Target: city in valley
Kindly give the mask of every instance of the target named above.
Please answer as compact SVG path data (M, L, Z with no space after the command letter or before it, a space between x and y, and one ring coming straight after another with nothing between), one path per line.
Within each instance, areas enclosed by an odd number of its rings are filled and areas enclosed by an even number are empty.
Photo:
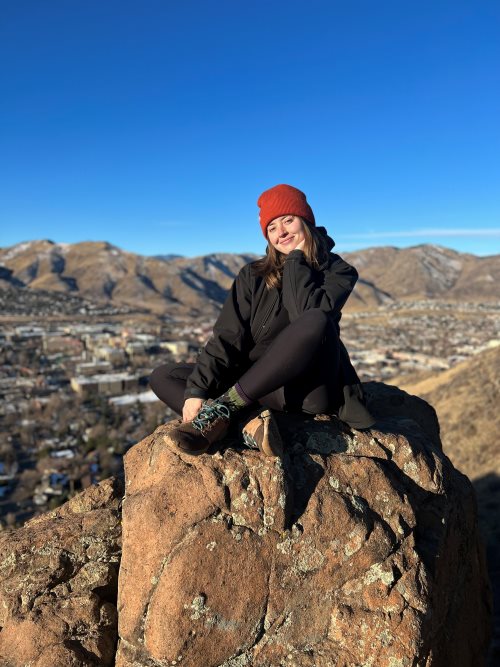
M19 525L32 516L57 506L82 489L121 471L123 454L162 423L176 417L150 390L147 379L155 366L172 361L195 360L198 351L210 335L215 318L167 317L125 307L91 308L62 295L43 300L43 293L21 292L31 302L24 308L5 290L0 292L2 319L0 348L0 519L2 527ZM362 381L376 380L391 383L391 378L420 377L446 369L498 343L500 338L500 306L493 302L476 303L439 301L434 299L395 302L368 309L344 313L341 323L341 335Z

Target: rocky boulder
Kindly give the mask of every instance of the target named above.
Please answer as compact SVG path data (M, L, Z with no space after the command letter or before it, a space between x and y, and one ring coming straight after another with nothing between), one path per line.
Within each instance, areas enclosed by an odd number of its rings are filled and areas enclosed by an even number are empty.
M116 606L118 571L121 548L120 506L123 493L123 485L119 480L111 478L82 492L59 508L29 521L21 528L0 534L0 667L106 667L114 664L117 635L117 613Z
M174 450L168 437L173 424L164 425L128 452L125 458L126 487L123 508L123 554L119 577L119 640L116 667L251 667L351 667L357 665L380 667L474 667L483 664L489 639L490 595L483 552L478 538L475 496L469 480L455 469L441 449L436 413L425 403L393 388L372 383L366 386L370 402L379 419L374 430L355 432L334 418L281 415L280 424L287 450L285 459L267 458L230 440L217 452L193 458Z

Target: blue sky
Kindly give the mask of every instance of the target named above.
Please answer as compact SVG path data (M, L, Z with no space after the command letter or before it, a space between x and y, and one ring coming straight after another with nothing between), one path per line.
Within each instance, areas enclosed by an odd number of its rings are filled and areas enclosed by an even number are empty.
M377 245L405 246L429 242L479 254L500 253L500 4L495 0L406 0L295 1L191 0L6 0L0 4L0 247L35 238L49 238L60 243L104 239L124 249L144 254L175 253L191 256L213 252L262 252L265 244L259 228L256 200L262 191L278 183L289 183L305 191L319 224L327 226L340 252Z

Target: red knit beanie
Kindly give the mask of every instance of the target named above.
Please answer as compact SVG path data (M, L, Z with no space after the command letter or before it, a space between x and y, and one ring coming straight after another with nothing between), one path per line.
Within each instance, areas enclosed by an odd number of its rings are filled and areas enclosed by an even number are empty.
M313 225L315 225L315 219L311 208L307 202L305 194L298 189L292 186L284 184L279 184L263 192L258 199L257 203L260 208L260 224L264 235L267 239L266 230L268 225L274 218L286 215L295 215L303 218Z

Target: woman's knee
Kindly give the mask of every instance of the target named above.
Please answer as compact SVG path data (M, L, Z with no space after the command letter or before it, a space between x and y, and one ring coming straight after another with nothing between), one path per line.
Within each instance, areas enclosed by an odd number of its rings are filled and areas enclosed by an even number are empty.
M305 311L294 323L300 330L300 334L305 340L309 339L312 341L321 341L323 338L329 326L330 321L326 313L320 309L316 308Z
M152 372L149 377L149 383L152 389L165 381L169 377L171 372L174 367L174 364L163 364L163 365L156 367Z
M163 395L168 388L173 385L175 386L179 384L179 382L185 383L193 369L194 364L167 363L169 364L164 364L154 369L149 377L149 384L152 390L159 396L159 391Z
M181 414L184 401L184 392L186 385L186 381L193 369L193 364L171 364L164 364L154 369L149 378L149 384L152 390L158 397L162 401L177 413Z

